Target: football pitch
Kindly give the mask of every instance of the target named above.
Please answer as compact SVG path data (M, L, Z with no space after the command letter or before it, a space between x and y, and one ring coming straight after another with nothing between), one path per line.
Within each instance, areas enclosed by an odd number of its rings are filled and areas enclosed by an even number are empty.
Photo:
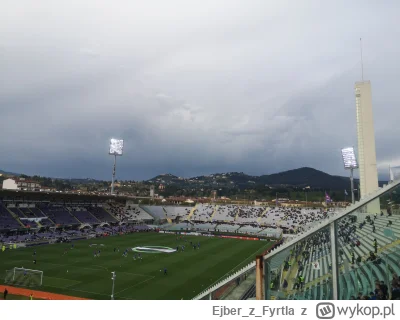
M196 236L185 236L179 241L174 234L142 233L136 233L127 235L83 240L73 242L75 248L71 249L71 243L65 243L10 250L0 253L0 267L1 283L4 282L6 271L18 267L43 271L43 285L32 289L92 299L110 299L112 285L111 272L116 271L116 276L114 294L115 299L123 299L156 300L191 299L210 285L253 261L256 255L261 253L273 243L266 241L256 241ZM185 252L159 252L170 248L174 249L178 246L185 245ZM133 260L134 254L133 248L140 248L142 259ZM191 240L195 244L200 243L200 248L195 250L190 244ZM37 265L33 264L33 253L36 249ZM100 257L94 257L94 250L101 250ZM122 256L125 249L129 249L127 257ZM168 270L164 276L164 268Z

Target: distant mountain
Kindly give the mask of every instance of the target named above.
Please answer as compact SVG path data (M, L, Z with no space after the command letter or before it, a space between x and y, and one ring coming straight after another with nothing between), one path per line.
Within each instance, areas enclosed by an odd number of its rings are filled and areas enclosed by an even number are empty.
M150 183L161 183L169 185L178 185L182 186L199 185L220 187L225 186L244 188L250 188L259 185L266 185L272 187L307 187L331 190L339 190L350 189L350 184L349 177L337 176L328 174L322 171L307 167L295 169L269 175L253 176L240 172L218 173L188 178L182 178L169 174L160 175L147 181ZM358 179L354 179L356 189L358 184ZM380 180L379 185L381 186L386 182Z
M323 188L337 190L344 189L348 189L350 184L349 179L345 177L337 176L330 175L324 172L312 168L306 167L301 168L282 172L274 174L261 176L260 179L263 184L272 185L288 185L300 187L305 187L309 186L313 188Z
M183 181L184 181L184 179L171 174L161 174L163 175L159 175L151 179L147 180L147 182L153 183L168 184L179 183Z
M89 184L103 182L102 180L93 179L89 178L76 178L78 179L73 178L69 179L57 178L59 180L63 180L71 182L69 183L78 184Z
M239 172L217 173L188 178L179 177L172 174L162 174L143 182L156 185L162 184L187 189L200 189L204 187L209 189L226 188L251 189L261 186L268 186L272 188L285 187L293 187L300 188L309 187L314 189L341 190L350 189L350 184L349 177L338 176L328 174L322 171L307 167L300 168L286 171L268 175L254 176ZM105 181L87 178L82 179L76 178L67 179L59 178L54 179L67 182L71 184L79 184L83 185L90 184L102 183ZM12 173L0 170L0 174L20 176L22 174L16 173ZM355 188L357 188L359 181L354 178ZM379 181L379 186L382 186L387 181ZM40 177L44 179L49 178Z
M40 178L45 178L52 179L56 180L67 181L71 183L78 184L88 184L102 182L104 181L90 178L61 178L45 177L41 176ZM17 173L13 173L0 170L0 174L5 175L16 176L20 176L25 174Z

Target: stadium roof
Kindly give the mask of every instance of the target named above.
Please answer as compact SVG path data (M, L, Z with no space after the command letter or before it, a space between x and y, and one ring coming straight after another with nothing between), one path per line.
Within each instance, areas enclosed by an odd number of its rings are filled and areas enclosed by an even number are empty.
M136 198L124 196L106 195L98 195L82 193L52 192L41 192L8 190L2 189L0 191L0 200L7 201L25 201L29 202L34 201L43 201L62 202L85 201L92 201L104 202L108 200L112 199L116 201L124 201L129 199L131 200ZM137 199L143 199L148 197L137 197Z

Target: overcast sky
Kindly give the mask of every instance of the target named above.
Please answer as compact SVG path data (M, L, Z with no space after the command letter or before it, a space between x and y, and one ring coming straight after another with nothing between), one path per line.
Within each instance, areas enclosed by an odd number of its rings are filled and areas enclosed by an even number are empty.
M343 146L357 146L355 112L354 83L361 78L359 37L363 37L364 77L372 83L378 165L382 178L387 174L389 164L400 165L400 98L399 81L400 31L399 26L400 6L398 0L374 1L356 0L352 1L218 0L145 0L71 0L65 1L47 0L1 0L0 9L0 170L57 177L90 177L111 180L113 158L107 154L109 139L113 137L125 139L124 157L118 158L117 179L149 179L158 174L171 173L185 177L218 172L238 171L257 175L308 166L333 174L348 175L343 169L340 151Z

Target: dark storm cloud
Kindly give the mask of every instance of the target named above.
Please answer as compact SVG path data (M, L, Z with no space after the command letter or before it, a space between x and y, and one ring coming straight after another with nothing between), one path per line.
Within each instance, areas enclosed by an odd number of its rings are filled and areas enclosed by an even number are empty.
M335 174L344 174L339 151L343 146L356 145L354 82L360 79L359 36L364 38L365 77L372 81L378 165L383 175L389 164L400 165L397 128L399 91L395 88L400 71L397 63L400 47L396 41L397 1L387 1L383 4L367 4L363 1L336 1L332 4L309 1L296 4L292 1L206 1L190 3L176 0L136 2L78 1L61 2L41 0L22 4L8 1L1 4L0 17L0 151L0 168L4 170L63 177L91 177L111 179L112 158L107 155L109 138L116 137L125 139L125 155L118 159L118 177L133 179L145 179L167 172L182 176L191 176L215 172L242 171L251 174L263 174L304 166L310 166Z

